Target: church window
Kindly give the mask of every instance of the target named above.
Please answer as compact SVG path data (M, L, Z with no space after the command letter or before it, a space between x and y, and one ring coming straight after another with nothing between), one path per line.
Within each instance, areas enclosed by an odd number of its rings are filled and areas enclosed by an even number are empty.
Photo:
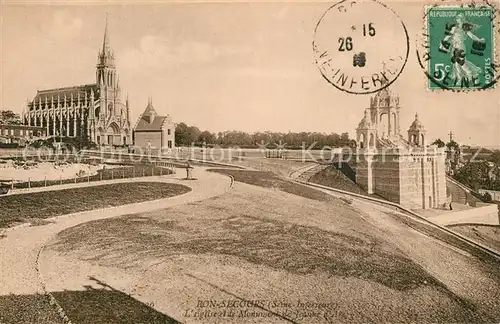
M108 105L108 114L111 115L113 114L113 105L114 104L110 103Z
M167 134L170 135L171 135L171 131L170 127L167 131Z

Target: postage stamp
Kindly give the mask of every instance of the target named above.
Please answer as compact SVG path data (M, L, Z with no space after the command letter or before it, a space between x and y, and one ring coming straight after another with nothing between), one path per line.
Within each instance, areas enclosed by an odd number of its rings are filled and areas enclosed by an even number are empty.
M429 90L447 89L454 90L483 89L491 87L496 83L495 58L494 9L489 5L459 6L438 6L426 7L426 24L427 62L426 66L429 79L428 86Z
M313 44L313 49L317 65L323 77L332 85L338 89L353 94L366 94L376 92L390 85L398 78L407 62L409 51L409 39L406 27L397 14L385 4L375 0L351 1L344 0L331 6L323 15L316 26ZM369 11L370 15L365 15Z

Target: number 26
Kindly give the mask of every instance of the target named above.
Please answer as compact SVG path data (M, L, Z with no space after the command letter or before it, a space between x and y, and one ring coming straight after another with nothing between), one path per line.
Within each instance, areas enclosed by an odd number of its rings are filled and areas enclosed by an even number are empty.
M341 36L338 40L340 44L339 49L339 51L351 51L353 47L352 40L352 38L350 37L346 37L345 39L342 37Z

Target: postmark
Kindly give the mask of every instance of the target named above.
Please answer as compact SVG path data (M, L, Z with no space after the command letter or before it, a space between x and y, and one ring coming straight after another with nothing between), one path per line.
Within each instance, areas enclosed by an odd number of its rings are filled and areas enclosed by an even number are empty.
M439 4L425 7L424 20L424 32L417 47L417 57L421 66L428 78L428 90L439 90L467 91L494 88L499 76L497 72L497 63L495 47L496 42L495 19L497 14L495 8L488 3L455 4Z
M386 5L375 0L344 0L328 8L316 25L313 43L313 50L316 63L324 79L339 90L354 94L367 94L376 92L392 84L402 72L406 64L409 53L409 39L407 30L397 13Z

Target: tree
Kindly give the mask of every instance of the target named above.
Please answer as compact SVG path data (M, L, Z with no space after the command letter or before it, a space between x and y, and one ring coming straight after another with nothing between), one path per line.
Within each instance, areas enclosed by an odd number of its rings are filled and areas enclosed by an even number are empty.
M201 142L208 144L215 144L216 138L214 134L213 134L208 131L202 131L199 137L200 142Z
M0 113L0 124L16 125L20 125L22 123L19 114L17 114L10 110L1 110Z
M490 161L496 164L496 165L500 166L500 150L494 150L493 152L488 159Z
M431 145L436 145L440 148L444 147L445 146L447 145L439 138L435 140Z
M482 189L493 189L493 182L490 176L491 174L491 169L487 161L483 161L481 162L475 162L469 163L464 166L458 170L454 177L458 181L475 190Z
M188 126L184 123L182 122L178 124L177 125L175 131L175 141L177 146L186 145L187 139L187 130Z
M453 140L452 140L446 144L446 147L449 149L453 148L455 151L459 151L460 149L460 147L458 143Z
M186 135L186 141L187 141L186 145L190 145L193 143L198 143L200 138L201 132L198 128L194 126L191 126L187 128Z
M483 196L483 201L488 203L491 202L492 202L492 197L490 193L489 192L485 192Z
M292 132L285 133L268 131L264 132L256 132L252 134L236 130L220 132L216 134L201 130L194 126L189 126L182 122L176 125L175 134L176 145L181 146L189 146L193 143L198 145L202 143L211 144L217 144L223 146L230 146L249 147L256 148L264 145L268 148L273 148L281 144L288 149L300 149L304 144L307 148L314 143L314 149L321 149L325 147L336 147L355 146L355 141L350 139L348 133L337 134L333 133L328 134L316 132L302 132L298 133Z

